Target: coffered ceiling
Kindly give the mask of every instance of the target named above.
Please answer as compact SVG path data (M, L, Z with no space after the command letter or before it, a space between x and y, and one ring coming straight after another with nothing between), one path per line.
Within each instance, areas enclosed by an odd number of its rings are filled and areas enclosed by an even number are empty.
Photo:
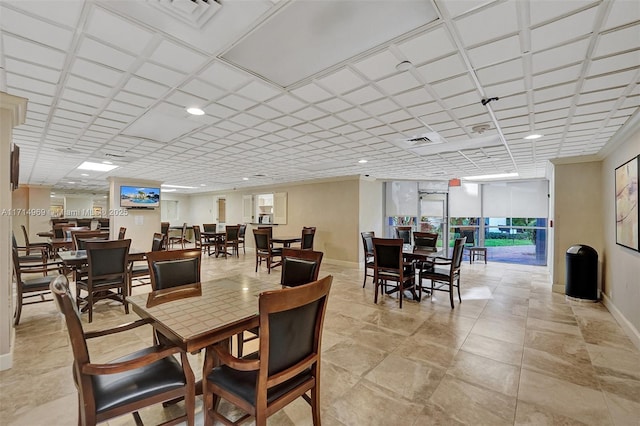
M548 159L599 154L621 127L636 119L640 104L640 3L634 0L402 1L385 2L369 0L313 1L116 0L104 1L58 0L0 1L0 90L29 99L26 124L14 129L14 142L20 146L20 184L50 185L59 189L106 190L108 176L150 179L187 187L183 192L197 192L361 174L381 179L439 179L516 171L521 178L544 177ZM105 173L77 170L83 161L109 161L120 167ZM193 106L202 108L206 115L192 116L184 109ZM535 140L523 139L533 132L544 136Z

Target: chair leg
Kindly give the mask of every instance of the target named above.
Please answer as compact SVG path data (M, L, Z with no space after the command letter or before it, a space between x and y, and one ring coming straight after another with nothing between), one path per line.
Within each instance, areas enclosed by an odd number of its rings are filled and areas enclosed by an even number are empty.
M374 285L375 289L374 296L374 303L378 304L377 303L378 299L379 281L377 278L377 277L374 276Z
M320 397L319 380L316 380L316 384L311 390L311 398L312 418L314 426L321 426L320 409Z
M453 292L454 290L453 281L450 281L449 284L449 293L451 308L454 309Z
M258 267L258 261L259 257L256 253L255 269L256 274L257 273Z
M20 318L21 314L23 301L22 299L23 297L22 292L20 289L20 283L18 283L18 288L19 288L17 296L16 307L16 309L14 315L14 326L18 326Z
M399 292L399 308L402 309L404 287L402 282L398 282Z
M93 300L93 291L89 291L88 294L87 298L88 306L88 322L90 323L92 322Z
M243 353L244 336L244 332L240 332L242 333L237 334L237 336L238 356L239 358L242 357Z
M457 283L457 287L459 300L460 304L462 302L461 298L460 289L460 279L458 277Z

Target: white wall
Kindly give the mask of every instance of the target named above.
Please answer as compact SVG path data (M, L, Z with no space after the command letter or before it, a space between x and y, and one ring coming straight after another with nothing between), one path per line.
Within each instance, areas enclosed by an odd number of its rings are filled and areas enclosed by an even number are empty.
M188 195L178 194L165 192L161 192L161 203L165 200L171 200L178 201L178 215L177 219L173 219L169 220L171 226L182 226L182 224L186 222L188 225L192 225L192 218L191 197ZM161 209L158 209L159 214Z
M84 195L72 196L68 195L64 197L64 203L65 217L72 218L88 218L93 216L93 198L88 195Z
M640 127L635 132L631 133L614 151L606 157L602 164L601 173L601 186L603 211L602 226L604 230L604 256L603 263L604 267L603 288L605 295L605 303L628 333L633 337L636 344L640 348L640 253L616 244L615 219L615 180L614 175L615 169L632 158L640 154Z
M190 197L190 205L191 211L188 223L192 225L197 225L201 226L205 223L217 223L216 216L217 218L217 207L214 196L210 194L204 195L194 195Z

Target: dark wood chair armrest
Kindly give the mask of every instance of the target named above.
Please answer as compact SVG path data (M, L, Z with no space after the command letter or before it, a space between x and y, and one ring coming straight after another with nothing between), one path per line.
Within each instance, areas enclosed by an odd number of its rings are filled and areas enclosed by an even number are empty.
M179 347L164 347L160 346L155 348L155 350L140 357L121 362L106 364L87 364L82 367L82 373L92 375L100 375L121 373L145 366L172 355L180 352Z
M141 319L136 321L120 325L114 328L96 331L86 332L84 334L85 338L87 339L104 336L121 332L133 329L143 325L151 324L153 321L150 319Z
M243 371L254 371L259 369L260 365L260 359L254 359L250 360L237 358L230 354L226 345L215 345L211 348L220 361L222 363L236 370Z

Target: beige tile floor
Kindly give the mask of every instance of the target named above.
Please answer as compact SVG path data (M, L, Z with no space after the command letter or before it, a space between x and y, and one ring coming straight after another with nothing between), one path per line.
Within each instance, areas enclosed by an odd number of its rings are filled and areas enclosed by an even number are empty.
M375 306L371 281L362 289L362 270L323 264L320 275L334 275L324 331L322 369L322 417L324 425L417 425L442 424L493 425L544 425L549 424L640 425L640 354L602 304L568 303L563 295L551 293L547 268L493 263L462 266L462 303L450 310L447 293L438 293L432 300L406 301L401 311L394 296L386 296ZM0 373L0 425L50 426L76 424L77 401L71 373L71 354L64 325L52 302L26 307L15 337L14 368ZM116 337L108 336L90 346L93 361L106 361L148 344L152 340L149 326ZM204 256L202 279L241 274L277 282L280 270L268 275L264 269L254 273L254 256L249 253L239 258L217 259ZM104 302L97 306L94 322L85 329L104 328L136 319L136 314L125 315L122 307ZM270 418L271 425L310 425L310 407L300 399ZM180 411L181 404L167 409L152 407L140 413L148 425ZM130 415L109 421L108 425L126 425L134 423ZM192 364L196 370L202 363L201 355L195 355ZM202 424L201 408L198 404L197 423ZM149 287L136 287L135 292L147 292Z

